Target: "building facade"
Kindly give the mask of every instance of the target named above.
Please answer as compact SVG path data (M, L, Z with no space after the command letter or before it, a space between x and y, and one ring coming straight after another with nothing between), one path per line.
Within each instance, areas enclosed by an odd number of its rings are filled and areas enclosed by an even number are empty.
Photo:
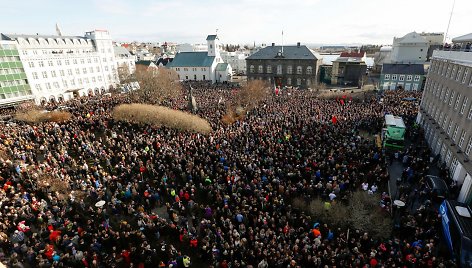
M263 48L245 59L247 68L246 72L248 80L260 79L261 80L266 80L270 83L280 87L285 86L296 86L302 88L308 88L314 86L317 82L319 66L321 65L321 61L317 55L305 46L299 43L295 46L276 46L273 42L272 46L268 46Z
M213 83L222 81L231 80L231 77L221 78L217 73L217 67L220 71L224 66L218 66L224 63L221 57L219 47L219 39L217 35L207 35L207 47L208 51L204 52L184 52L178 53L172 61L165 66L175 71L176 71L180 80L209 81ZM228 68L225 64L226 69Z
M221 51L221 56L224 62L230 64L232 68L233 71L238 75L242 75L246 74L246 59L249 55L249 51L235 51L233 52Z
M136 56L132 55L131 54L126 48L119 46L115 46L113 47L115 56L116 63L116 67L118 71L122 68L128 68L128 69L130 73L134 73L136 68L135 63L136 65L137 58L136 60Z
M34 99L27 77L20 59L19 53L15 41L10 41L0 40L0 107L15 105L24 101Z
M79 95L98 94L106 91L119 83L115 55L110 34L104 30L96 30L87 33L83 36L68 36L22 35L2 34L0 39L15 41L18 48L20 59L24 67L36 103L67 100Z
M380 77L380 83L379 88L383 90L393 90L397 89L412 90L421 90L425 79L425 73L423 64L390 64L384 63L382 69Z
M425 137L430 147L435 155L440 155L440 161L449 169L451 178L461 187L458 201L470 204L472 200L472 164L469 160L472 156L472 52L442 51L436 50L433 54L431 65L426 82L417 121L425 131Z
M367 66L365 62L366 58L366 52L343 52L336 60L332 62L332 66L331 85L339 85L360 86L363 84L363 80L366 74Z
M402 37L398 38L394 38L393 43L390 59L390 63L411 63L409 64L418 63L424 63L427 59L427 54L429 45L427 40L419 34L415 32L411 32Z

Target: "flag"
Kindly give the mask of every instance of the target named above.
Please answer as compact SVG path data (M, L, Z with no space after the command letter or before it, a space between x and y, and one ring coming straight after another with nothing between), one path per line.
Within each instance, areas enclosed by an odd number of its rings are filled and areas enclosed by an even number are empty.
M337 123L337 120L336 116L333 115L332 118L332 123L335 124Z
M344 105L344 101L345 100L341 99L340 102L343 106Z

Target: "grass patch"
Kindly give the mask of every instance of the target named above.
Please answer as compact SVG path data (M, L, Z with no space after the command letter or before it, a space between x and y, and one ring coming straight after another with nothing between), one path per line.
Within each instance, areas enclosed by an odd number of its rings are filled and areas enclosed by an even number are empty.
M160 127L163 126L179 130L206 134L211 132L211 127L208 121L198 116L161 106L156 106L144 104L123 104L116 107L113 111L112 115L115 120L128 122L138 124L146 124Z

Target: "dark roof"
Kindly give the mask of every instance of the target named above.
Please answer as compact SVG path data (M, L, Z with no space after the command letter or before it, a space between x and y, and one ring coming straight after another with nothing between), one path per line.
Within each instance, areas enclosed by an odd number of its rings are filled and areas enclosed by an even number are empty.
M159 65L161 62L165 67L168 63L172 62L173 58L159 58L156 63L156 65Z
M207 41L212 40L218 39L217 35L208 35L206 39Z
M362 52L342 52L340 55L340 57L355 57L360 58L364 57L365 53L366 52L360 51Z
M311 51L308 47L303 45L299 46L283 46L283 57L280 59L295 59L312 60L316 60L317 58ZM277 58L278 52L282 50L282 46L268 46L261 49L252 55L246 58L249 60L270 59L274 59Z
M134 64L139 65L141 65L150 66L152 62L153 63L156 64L154 63L156 62L144 60L140 60L142 61L138 61Z
M382 69L382 74L407 74L424 75L424 65L422 64L390 64L384 63Z
M215 58L214 56L208 56L208 52L180 52L175 56L174 60L170 63L169 63L168 67L210 67L212 64Z

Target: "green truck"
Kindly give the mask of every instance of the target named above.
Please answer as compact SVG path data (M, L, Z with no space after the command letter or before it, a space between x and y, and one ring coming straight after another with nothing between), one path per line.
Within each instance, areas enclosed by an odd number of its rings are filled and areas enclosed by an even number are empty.
M385 114L385 126L382 131L383 145L386 148L403 149L404 145L405 134L406 128L402 118L398 116L395 116L391 114Z

